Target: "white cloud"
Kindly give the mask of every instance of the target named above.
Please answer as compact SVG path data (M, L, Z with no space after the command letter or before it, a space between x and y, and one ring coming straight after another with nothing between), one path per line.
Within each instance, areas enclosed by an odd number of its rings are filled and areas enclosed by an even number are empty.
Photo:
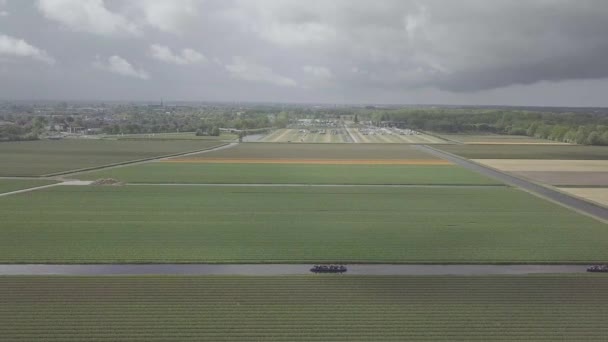
M81 32L85 32L103 35L125 34L130 35L137 35L141 33L137 26L120 14L114 13L107 9L103 0L38 0L38 8L46 18L60 23L72 30Z
M55 60L45 51L34 46L21 39L16 38L6 35L0 34L0 56L17 57L25 57L30 58L50 64L54 64Z
M333 41L338 33L334 25L322 18L323 12L335 7L334 2L341 0L317 2L317 1L285 0L265 0L259 1L237 0L236 5L231 13L237 24L243 26L244 31L256 33L262 38L273 43L290 47L295 46L318 45Z
M291 87L296 86L296 82L294 80L276 73L271 68L261 65L255 63L246 59L246 58L240 56L236 56L232 58L232 63L225 66L233 78L242 80L267 83L279 86Z
M198 12L198 2L191 0L138 0L135 4L143 13L143 17L148 25L156 28L161 31L171 33L179 34L183 33L188 25L196 19Z
M327 67L306 65L306 66L302 67L302 70L306 73L319 80L329 80L333 78L333 73Z
M117 74L125 76L133 77L146 80L150 78L149 74L145 70L136 68L130 63L122 57L115 55L108 58L107 62L103 62L98 56L93 65L98 68L104 70Z
M180 53L174 53L169 47L157 44L150 45L150 55L154 58L161 61L168 63L179 65L184 65L204 63L207 62L207 58L199 52L193 49L188 48L182 49Z

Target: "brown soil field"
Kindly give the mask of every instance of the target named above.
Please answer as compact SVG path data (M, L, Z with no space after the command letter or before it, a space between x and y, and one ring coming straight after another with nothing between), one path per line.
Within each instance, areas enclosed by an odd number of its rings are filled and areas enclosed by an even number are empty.
M604 206L608 206L608 188L561 188L560 190L591 201L595 202Z
M161 162L168 163L192 163L247 164L310 164L333 165L425 165L429 166L448 165L454 165L447 160L440 160L388 159L356 159L352 160L342 159L266 159L262 158L254 159L222 159L218 158L214 159L190 158L174 158L176 159L165 160Z
M501 170L510 172L535 171L554 172L558 171L569 172L608 172L608 160L540 160L518 159L474 159L475 162Z
M243 143L235 147L227 149L189 156L188 159L199 159L203 160L212 159L238 159L242 160L251 159L266 159L281 160L285 159L290 160L298 159L311 160L345 160L349 161L356 160L442 160L408 145L392 144L311 144L301 143L297 144L283 143Z
M608 186L608 172L585 172L551 171L545 172L543 171L527 171L523 172L513 172L516 174L536 181L542 183L554 185L566 185L589 186Z

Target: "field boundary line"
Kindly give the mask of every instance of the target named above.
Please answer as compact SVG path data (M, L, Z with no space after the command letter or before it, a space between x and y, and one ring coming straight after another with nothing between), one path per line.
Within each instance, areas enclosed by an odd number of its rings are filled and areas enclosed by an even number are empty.
M61 172L42 175L39 177L57 177L88 172L102 170L102 169L113 168L132 165L145 163L160 160L176 157L184 156L212 151L217 149L221 149L225 148L232 147L239 143L225 143L219 145L199 150L183 152L167 155L158 156L147 158L127 161L86 168L70 170Z
M371 188L375 187L386 188L477 188L481 189L492 188L508 188L508 186L504 184L318 184L296 183L213 183L127 183L124 185L133 186L197 186L220 187L366 187Z
M0 276L15 275L69 275L73 276L84 275L216 275L265 276L310 275L312 265L307 263L281 264L211 264L207 263L189 264L168 263L164 264L139 264L127 263L125 264L0 264ZM485 264L453 264L449 265L433 264L370 264L354 263L348 265L348 272L345 276L356 275L371 276L375 275L392 276L402 275L407 276L418 276L422 275L437 276L443 275L448 276L522 275L537 274L586 274L586 267L582 265L570 264L507 264L503 265Z
M469 159L426 145L418 145L417 148L430 153L436 156L443 156L448 159L452 159L455 163L470 170L498 180L511 186L553 203L604 223L608 223L608 208L601 206L589 201L581 199L564 192L556 190L556 188L524 178L518 175L513 175L486 165L481 164Z

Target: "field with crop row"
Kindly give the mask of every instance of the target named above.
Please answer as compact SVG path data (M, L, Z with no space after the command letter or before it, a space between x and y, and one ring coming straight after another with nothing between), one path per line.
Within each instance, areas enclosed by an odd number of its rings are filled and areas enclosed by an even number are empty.
M0 176L37 176L78 169L102 166L109 164L156 157L184 152L201 150L222 144L222 142L212 141L190 141L186 140L160 141L126 141L89 139L66 139L62 140L49 140L14 142L6 142L0 143L0 159L2 163L0 170Z
M356 128L348 128L349 133L357 143L378 143L383 144L390 143L413 144L444 144L448 141L429 135L425 134L412 135L388 134L364 134Z
M488 145L434 145L435 148L467 158L472 159L549 159L572 160L604 160L608 159L608 146L561 145L503 145L492 144Z
M184 183L215 184L408 184L480 185L497 184L497 182L405 145L305 144L281 144L247 143L232 148L158 162L80 174L81 179L93 180L101 178L113 178L132 183Z
M55 188L0 198L0 263L76 263L147 262L274 263L329 262L429 263L582 263L608 260L608 231L604 224L518 190L506 187L379 188L375 187L240 187L134 185L119 187L88 186Z
M16 179L0 179L0 194L24 189L37 187L57 183L57 181L46 180L26 179L22 180Z
M385 277L325 276L269 277L0 277L0 339L10 341L223 341L246 340L282 341L402 341L406 340L453 341L529 341L534 340L605 341L608 331L608 277L600 275L570 276L544 276L444 277Z
M340 159L349 160L354 160L361 159L365 160L374 159L424 159L437 160L438 158L417 149L411 146L404 145L384 144L371 145L339 144L282 144L260 143L244 143L232 148L191 156L188 158L218 159L216 158L233 159L284 159L288 160L295 159L329 159L336 160Z
M498 182L467 170L458 166L448 165L430 166L418 165L336 165L294 164L268 164L200 163L170 163L157 162L81 174L77 177L81 179L92 180L103 178L112 178L131 183L242 184L368 184L372 185L391 184L422 185L494 185Z
M294 143L346 143L350 142L347 132L343 129L339 129L337 134L331 134L331 128L325 134L315 133L302 133L297 129L278 129L259 140L259 142L281 142L285 143L289 142Z

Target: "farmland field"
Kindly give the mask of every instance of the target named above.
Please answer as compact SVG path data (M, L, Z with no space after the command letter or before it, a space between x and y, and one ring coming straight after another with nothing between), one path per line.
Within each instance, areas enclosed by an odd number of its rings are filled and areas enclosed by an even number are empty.
M499 145L493 144L491 145L436 145L435 148L467 158L472 159L543 159L578 160L608 160L608 146L561 145Z
M438 134L442 137L450 140L467 144L540 144L563 145L568 145L568 144L555 141L524 136L510 135L486 134Z
M294 143L367 143L390 144L423 144L446 143L447 141L427 134L411 135L388 134L382 135L366 135L362 134L355 128L327 128L325 134L307 132L302 134L298 129L279 129L262 138L259 142L276 143L285 143L289 142ZM331 130L335 130L338 134L331 134Z
M586 187L597 186L604 187L608 186L608 172L569 171L518 171L512 173L541 183L559 186L581 186Z
M505 187L390 188L367 187L272 187L143 186L116 187L88 186L55 188L0 198L0 217L4 218L0 231L0 262L5 263L206 262L215 263L268 262L273 263L328 262L434 263L582 263L608 259L608 231L604 224L518 190Z
M438 160L438 158L407 145L382 144L373 145L337 144L282 144L260 143L243 143L233 148L196 155L191 156L188 158L219 159L329 159L335 160L338 159L349 160L366 159L413 159L418 160L423 159Z
M376 134L372 135L365 135L361 133L358 129L354 128L348 128L348 130L355 140L355 142L362 143L389 143L424 144L442 144L448 141L426 134L410 135L390 134L380 135Z
M594 202L604 206L608 207L608 188L582 188L569 187L560 189L563 191L574 195Z
M412 185L494 185L498 182L457 166L449 165L355 165L291 164L272 164L224 163L183 163L155 162L145 164L99 171L90 173L84 173L78 176L81 179L93 180L101 178L112 178L131 183L167 183L208 184L350 184L389 185L393 184Z
M14 191L19 190L53 184L58 182L56 181L47 180L27 179L21 180L17 179L0 179L0 194Z
M345 143L350 142L348 135L344 129L340 129L338 134L334 134L328 133L324 134L314 133L306 133L308 134L299 133L299 129L278 129L259 140L261 142L276 142L309 143Z
M542 183L554 185L571 186L608 186L608 160L547 160L517 159L475 159L476 162L502 171L507 172L533 180Z
M481 164L504 171L524 171L528 172L531 171L540 172L544 171L559 172L608 172L608 160L539 160L517 159L478 159L473 161L475 161Z
M90 139L66 139L62 140L49 140L14 142L6 142L0 143L0 159L2 163L0 170L0 176L38 176L66 171L100 166L110 164L174 154L184 152L201 150L222 144L222 142L212 141L190 141L186 140L164 141L125 141Z
M92 180L100 178L113 178L132 183L154 183L273 184L435 184L476 185L497 184L497 182L410 147L393 145L305 144L292 145L284 144L252 144L239 144L233 148L180 158L173 158L165 161L81 174L79 178Z
M406 340L467 341L478 340L527 341L534 340L605 341L608 331L608 277L601 275L590 276L547 275L543 276L437 277L314 276L270 277L186 277L182 276L108 277L0 277L0 338L8 340L80 341L119 340L158 341L224 341L247 340L282 341L402 341Z

